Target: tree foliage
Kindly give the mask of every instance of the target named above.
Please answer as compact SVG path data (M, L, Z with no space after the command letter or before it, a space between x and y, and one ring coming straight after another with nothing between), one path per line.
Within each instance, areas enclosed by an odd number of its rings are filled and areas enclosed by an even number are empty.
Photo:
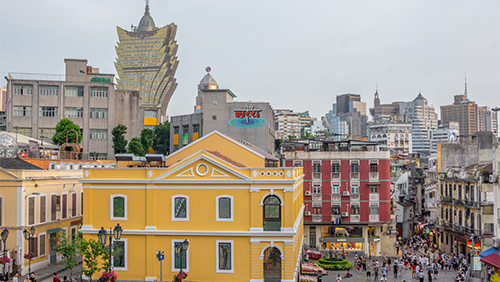
M153 130L148 128L144 128L141 132L140 136L140 140L144 151L142 155L146 154L148 153L150 148L153 146L154 132Z
M53 136L52 138L53 144L59 146L65 143L66 143L66 136L67 132L71 130L75 130L78 134L79 138L78 143L82 141L82 136L80 133L80 127L72 121L68 119L65 118L60 120L56 126L55 130L56 132ZM76 140L76 135L74 132L70 132L68 138L68 143L77 143Z
M155 126L154 130L153 149L154 149L156 153L161 154L167 155L169 153L170 137L170 124L167 120L165 123L161 124Z
M128 149L127 153L131 153L137 156L143 156L145 151L143 146L139 137L135 137L133 138L132 138L128 145Z
M70 271L70 281L73 276L73 269L78 266L81 261L80 255L80 248L81 240L78 236L72 240L72 239L68 238L67 234L63 231L58 234L57 240L57 244L55 250L55 251L59 253L64 257L64 261L60 263L65 265Z
M128 152L127 151L126 147L128 142L125 138L125 134L127 133L127 128L126 126L122 124L118 124L117 126L112 129L112 133L113 137L112 139L114 151L115 154Z
M106 270L109 266L109 254L107 250L97 241L93 239L86 240L85 238L80 239L79 250L83 257L83 261L84 263L82 267L82 273L89 278L89 282L92 282L92 278L95 273Z

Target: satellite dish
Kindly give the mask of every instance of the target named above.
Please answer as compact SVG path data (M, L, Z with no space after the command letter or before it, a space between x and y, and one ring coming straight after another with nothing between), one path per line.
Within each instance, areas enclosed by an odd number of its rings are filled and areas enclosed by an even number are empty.
M209 66L207 66L205 70L207 71L205 72L210 72L211 71L211 67Z

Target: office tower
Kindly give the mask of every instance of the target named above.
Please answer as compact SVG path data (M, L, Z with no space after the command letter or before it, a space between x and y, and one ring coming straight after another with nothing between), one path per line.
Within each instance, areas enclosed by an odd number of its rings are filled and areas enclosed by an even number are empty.
M454 95L454 103L451 105L447 105L441 106L441 124L446 125L450 122L459 122L459 131L462 136L470 136L475 134L478 130L478 106L475 102L471 101L467 98L466 94Z
M160 108L163 116L166 112L167 106L176 88L177 83L174 77L179 62L176 55L178 47L175 37L177 26L173 23L160 28L156 27L153 19L150 14L148 2L146 6L145 12L137 27L132 26L131 31L127 31L117 26L117 31L119 39L116 48L117 57L115 65L119 78L117 78L117 89L122 90L130 90L139 91L141 102L141 107Z
M413 153L419 153L427 156L430 153L431 145L432 132L438 128L438 121L434 106L429 105L428 100L419 93L417 97L412 102L405 102L400 104L400 113L405 115L407 120L412 123L412 149Z

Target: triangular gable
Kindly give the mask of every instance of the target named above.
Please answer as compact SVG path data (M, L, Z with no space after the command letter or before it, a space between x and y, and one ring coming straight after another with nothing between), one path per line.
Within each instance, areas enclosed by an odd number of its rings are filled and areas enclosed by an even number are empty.
M231 164L204 151L201 151L196 154L177 163L169 168L169 170L155 178L155 180L197 180L201 179L210 181L210 179L219 180L249 180L249 177L241 173Z
M0 180L21 180L21 178L5 169L0 167Z
M247 167L265 167L265 156L240 142L217 131L212 131L212 132L182 148L168 156L166 160L166 165L170 166L202 150L207 151L216 151L223 155L228 157L235 161L244 165Z

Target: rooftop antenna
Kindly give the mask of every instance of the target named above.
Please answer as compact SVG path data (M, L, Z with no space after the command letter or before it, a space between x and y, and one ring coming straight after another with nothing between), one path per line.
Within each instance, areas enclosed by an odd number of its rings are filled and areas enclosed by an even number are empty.
M464 94L466 99L468 99L467 86L467 82L466 73L464 74L465 78L465 87Z

